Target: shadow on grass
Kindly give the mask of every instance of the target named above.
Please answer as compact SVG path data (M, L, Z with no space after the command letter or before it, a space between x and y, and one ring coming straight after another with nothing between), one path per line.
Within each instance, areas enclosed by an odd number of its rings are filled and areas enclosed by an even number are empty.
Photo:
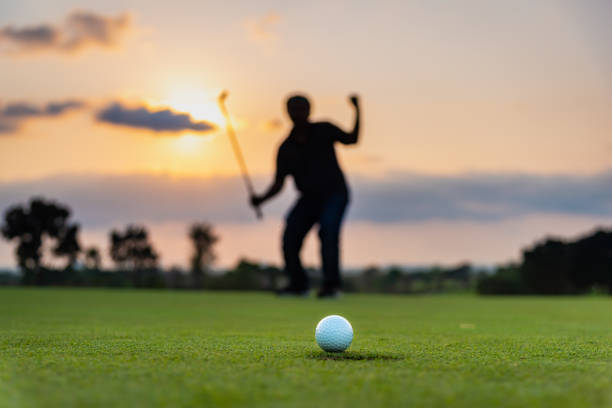
M406 357L397 353L375 352L349 351L337 353L333 353L321 351L311 351L306 354L306 358L317 360L341 360L364 361L371 361L378 360L382 361L397 360L402 360Z

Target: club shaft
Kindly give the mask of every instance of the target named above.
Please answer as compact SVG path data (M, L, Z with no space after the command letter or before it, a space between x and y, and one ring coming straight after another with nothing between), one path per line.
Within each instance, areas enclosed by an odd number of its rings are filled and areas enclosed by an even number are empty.
M254 188L240 147L228 112L225 106L224 99L219 99L219 105L226 122L227 133L235 156L238 162L243 180L250 196L255 195ZM257 217L261 219L262 215L260 208L256 207L255 209Z

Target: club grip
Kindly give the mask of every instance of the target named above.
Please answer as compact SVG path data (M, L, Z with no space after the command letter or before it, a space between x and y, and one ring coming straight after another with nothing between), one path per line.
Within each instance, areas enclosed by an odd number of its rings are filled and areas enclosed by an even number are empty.
M254 209L256 213L256 215L258 219L262 219L263 218L263 214L260 207L258 206L254 208Z

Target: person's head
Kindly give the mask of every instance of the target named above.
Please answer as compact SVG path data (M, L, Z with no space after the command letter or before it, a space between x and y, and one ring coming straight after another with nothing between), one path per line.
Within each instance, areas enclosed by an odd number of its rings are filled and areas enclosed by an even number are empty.
M306 97L302 95L297 94L292 96L288 98L287 103L287 111L289 116L293 122L297 125L302 124L307 122L310 114L310 103Z

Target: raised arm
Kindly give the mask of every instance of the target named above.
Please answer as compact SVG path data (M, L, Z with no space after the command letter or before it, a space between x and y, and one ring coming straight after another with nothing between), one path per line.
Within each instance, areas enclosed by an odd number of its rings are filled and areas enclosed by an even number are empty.
M360 124L360 113L359 100L357 95L351 95L349 101L354 106L355 112L355 120L353 130L349 133L344 132L338 137L338 141L342 143L347 145L352 144L356 144L359 138Z

